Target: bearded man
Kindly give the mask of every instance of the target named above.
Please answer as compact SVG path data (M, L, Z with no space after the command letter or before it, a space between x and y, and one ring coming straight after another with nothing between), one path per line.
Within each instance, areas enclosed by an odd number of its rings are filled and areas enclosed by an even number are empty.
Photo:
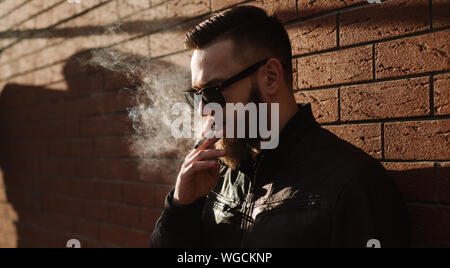
M151 238L150 247L188 248L222 248L313 247L366 247L369 241L378 241L382 247L403 247L409 244L409 220L404 203L397 189L381 164L366 153L321 127L314 118L309 103L297 104L293 93L292 49L288 35L281 22L261 9L248 6L240 6L211 17L186 34L186 46L194 51L191 62L192 88L186 95L191 101L196 94L202 98L198 111L202 116L213 116L202 111L207 103L215 103L225 108L227 104L278 104L278 115L276 119L280 131L277 137L278 145L273 149L263 149L260 145L264 140L261 136L249 137L247 128L245 138L211 138L189 153L179 173L175 187L166 198L164 210L156 225ZM268 110L269 126L274 124L271 116L274 111Z

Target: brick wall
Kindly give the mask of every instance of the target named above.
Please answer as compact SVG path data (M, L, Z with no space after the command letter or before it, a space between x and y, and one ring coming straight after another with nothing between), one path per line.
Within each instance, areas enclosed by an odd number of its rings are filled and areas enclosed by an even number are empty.
M183 34L193 24L210 13L243 3L260 6L276 14L286 25L293 44L296 97L299 102L311 102L317 119L324 127L379 159L392 174L406 198L414 224L414 246L450 246L450 150L449 141L450 125L449 80L450 1L446 0L391 0L381 4L371 4L363 0L340 1L336 0L257 0L253 1L225 0L82 0L79 4L61 0L1 0L0 5L0 164L0 247L64 247L68 239L79 239L84 247L145 247L163 204L163 198L170 189L176 174L176 158L142 158L129 149L129 139L134 133L126 113L133 96L119 89L131 83L120 74L83 65L76 59L91 48L106 47L144 59L166 62L188 71L190 53L183 48ZM105 28L114 30L105 35Z

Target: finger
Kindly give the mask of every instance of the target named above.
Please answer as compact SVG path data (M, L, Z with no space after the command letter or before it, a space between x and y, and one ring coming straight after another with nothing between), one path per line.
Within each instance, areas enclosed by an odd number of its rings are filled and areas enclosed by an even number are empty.
M187 166L191 164L193 162L198 161L211 160L215 160L215 158L223 157L226 155L226 151L224 150L217 150L213 149L215 150L208 150L200 151L195 154L194 154L186 161L184 165Z
M211 177L213 177L218 178L220 175L220 166L218 162L217 165L213 168L209 169L208 171Z
M213 144L217 143L218 141L224 137L224 130L222 129L220 129L216 132L207 133L208 136L204 136L201 140L201 141L197 143L195 148L193 149L197 151L202 150L206 150L207 148L211 148Z
M202 142L199 146L198 144L198 148L194 149L196 152L204 150L211 148L212 148L212 146L220 140L222 139L214 137L209 139L204 139L203 144Z
M217 161L214 161L211 160L207 161L200 161L191 163L188 167L187 170L186 174L188 175L192 175L194 173L211 169L217 167L218 164Z

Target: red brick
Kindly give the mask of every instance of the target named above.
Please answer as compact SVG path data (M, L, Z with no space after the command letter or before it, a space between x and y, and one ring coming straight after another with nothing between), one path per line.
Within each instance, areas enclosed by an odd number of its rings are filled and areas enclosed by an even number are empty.
M117 135L134 134L134 130L130 119L127 114L117 114L108 118L107 125L109 128L107 134Z
M94 144L93 140L89 139L78 139L76 140L72 140L69 142L70 150L70 156L78 158L83 157L83 158L87 157L91 157L93 154L93 150Z
M80 125L80 120L78 119L73 119L71 120L65 120L62 124L61 129L62 127L62 134L58 137L63 137L67 138L74 137L80 137L81 130Z
M432 121L398 122L396 123L386 123L385 128L385 155L387 159L401 159L420 160L443 159L450 159L450 150L448 150L449 146L450 120L434 120Z
M128 206L120 205L110 205L109 211L110 213L108 222L119 225L129 227L135 227L139 226L140 218L140 209L137 207Z
M139 247L148 247L150 239L150 235L146 232L139 231L112 225L100 225L100 240L114 245L115 246L130 248Z
M429 87L429 78L419 78L417 79L410 79L390 82L386 82L347 87L341 88L341 115L343 121L360 120L388 118L428 115L430 112Z
M8 189L20 188L21 189L33 189L34 187L35 180L37 180L34 176L26 175L15 174L11 174L5 178L5 183Z
M125 74L117 72L108 71L103 73L105 83L104 87L104 91L111 91L118 90L122 88L132 87L133 83Z
M23 4L23 2L17 1L4 1L0 4L2 8L0 11L0 16L3 17L3 16L8 17L9 15L7 14L12 14L12 12L10 12L19 6L19 5Z
M296 1L294 0L285 0L281 1L277 0L257 0L248 4L252 5L266 10L269 15L273 15L277 17L281 22L285 22L290 21L297 18Z
M150 56L149 43L149 38L148 36L144 36L144 37L123 43L122 43L115 47L116 48L120 51L125 53L129 53L136 57L142 57L142 59L148 58Z
M291 40L293 55L297 55L309 53L328 49L337 47L337 39L336 32L337 28L336 23L336 15L327 16L327 17L314 20L299 24L295 24L287 27L287 30Z
M141 219L139 228L150 232L153 231L157 221L161 215L162 211L163 210L157 209L148 209L142 208L141 211Z
M91 239L98 239L99 235L98 228L98 224L94 222L88 220L82 219L78 219L75 223L75 228L74 232L78 235L79 235L90 238Z
M39 15L36 20L36 27L39 28L46 28L57 23L74 15L76 11L72 5L68 3L63 3L46 12Z
M10 29L11 27L16 26L18 24L20 24L30 16L34 15L32 14L39 8L34 3L28 2L30 3L24 3L24 5L18 5L18 8L11 13L15 15L10 15L5 17L1 19L1 23L4 24L6 29Z
M154 207L155 205L155 198L156 190L157 190L154 186L141 184L124 184L123 187L124 201L127 203L137 205L141 205L150 207Z
M96 114L94 103L92 98L80 98L82 99L71 100L66 102L66 112L67 118L77 117Z
M179 160L174 160L157 159L153 160L142 161L139 165L138 169L139 171L139 179L143 181L153 182L158 183L165 183L169 184L171 183L175 183L181 164Z
M163 209L164 207L165 201L167 194L175 187L171 186L167 185L168 186L156 186L155 189L155 207L158 208Z
M333 52L299 58L298 60L298 88L308 88L331 85L372 79L372 46L365 46Z
M245 1L246 0L230 0L226 1L222 0L211 0L211 5L212 11L216 11L227 8L231 6L236 5Z
M141 13L135 16L129 17L130 22L129 27L135 35L136 34L136 30L141 33L149 33L164 29L177 24L183 19L181 18L173 18L168 16L168 12L167 5L163 4L164 5L159 5ZM130 31L125 30L129 33Z
M58 64L50 66L46 68L42 69L40 69L30 74L34 75L35 79L34 81L26 81L26 79L20 79L21 77L15 81L19 83L26 84L33 84L43 86L57 82L63 81L65 78L63 73L64 65L59 63Z
M69 90L68 94L72 97L77 97L89 95L93 93L105 91L107 90L103 88L103 78L100 74L84 76L73 79L68 79L73 75L81 73L76 65L77 70L75 73L71 70L66 70L65 78L66 76L67 82Z
M39 223L42 224L42 227L54 231L58 231L65 232L69 233L74 231L74 220L73 218L55 214L50 214L47 213L39 215L42 219Z
M117 2L115 1L111 1L107 3L106 4L92 10L87 13L88 17L84 19L83 20L86 25L107 25L118 21L119 17L119 16L117 8ZM91 1L85 1L84 5L89 5ZM81 5L82 10L88 9L86 8L88 7L83 8Z
M428 34L382 43L376 45L376 74L377 78L382 78L407 75L424 73L436 71L450 70L450 63L448 55L450 52L450 48L448 44L450 37L450 30L434 33Z
M96 186L92 181L83 179L82 180L78 179L71 179L66 181L66 183L72 196L74 196L80 198L92 198L98 191L98 189L94 187Z
M293 81L293 83L292 87L294 91L298 90L298 76L297 59L293 59L292 62Z
M19 222L17 225L17 229L20 234L19 243L23 243L21 242L26 241L32 240L29 238L33 238L31 243L33 243L33 245L39 244L42 248L43 247L42 243L38 241L40 236L40 233L38 232L35 233L36 230L30 225L28 225Z
M92 151L91 155L97 157L129 157L133 155L130 150L131 142L129 137L112 137L110 138L102 138L96 139L90 144L92 147Z
M83 217L85 212L85 205L84 201L78 200L59 197L48 196L44 196L42 201L42 205L44 209L44 211L58 213L71 216L78 217Z
M82 248L86 248L90 249L92 248L96 249L107 248L107 246L106 246L102 243L94 241L87 241L82 244Z
M99 239L100 241L116 245L117 246L121 245L127 239L125 236L126 232L125 228L111 225L107 225L103 224L99 226Z
M124 247L129 248L148 248L149 246L151 235L150 233L141 231L133 230L127 230L127 238L124 242Z
M144 10L150 8L150 0L118 0L118 12L120 17L122 18L127 16Z
M434 79L434 110L435 114L442 115L446 115L450 114L450 74L446 74L444 75L435 76Z
M77 217L83 217L85 212L85 201L72 199L66 199L61 202L61 203L57 205L58 209L58 212L69 215Z
M435 202L435 188L434 167L434 163L413 163L385 162L383 164L393 178L403 195L405 201L412 202Z
M80 173L84 175L81 177L91 177L93 176L97 178L106 179L111 179L110 168L110 162L107 160L93 160L80 167L86 169L86 173L82 172Z
M340 37L341 45L348 45L382 39L425 30L429 29L429 0L391 0L380 4L367 6L367 7L344 13L340 16Z
M86 217L89 219L97 221L102 221L107 222L110 218L109 214L109 210L110 206L107 204L103 202L97 202L91 201L87 203L86 208Z
M132 134L133 132L131 122L126 114L118 114L101 117L94 117L90 118L82 119L81 124L81 135L86 137L91 136L105 136L109 135Z
M162 57L162 58L158 59L158 64L162 64L164 67L167 63L167 66L171 66L176 70L177 76L182 78L189 77L191 73L190 66L191 58L193 53L192 49L188 51L184 52ZM162 74L166 76L170 76L174 74L171 74L166 72ZM187 86L189 86L190 82L191 81L186 81Z
M111 113L116 112L125 111L131 104L132 97L131 93L123 91L107 93L90 97L82 98L70 101L65 102L66 107L65 112L67 117L76 117L92 115L102 115Z
M35 158L48 156L48 151L47 149L48 143L39 141L31 141L17 142L11 141L2 145L3 147L1 148L3 156L11 158L28 157L33 157Z
M168 15L169 18L181 18L184 20L201 15L208 13L211 9L209 0L200 0L196 1L186 0L174 0L167 3Z
M39 229L37 232L41 231L42 233L40 239L45 243L51 248L65 248L67 244L67 241L73 238L69 235L63 233L59 233L53 232L50 230L43 230ZM85 241L81 241L82 243Z
M375 158L380 159L382 155L381 136L381 128L380 124L360 124L356 125L351 125L329 126L323 127L330 131L340 138L345 140L360 148Z
M347 1L335 0L320 1L314 0L298 0L298 10L299 16L303 18L306 17L311 17L309 16L325 13L334 10L354 5L360 3L366 2L366 0L351 0Z
M438 186L438 190L439 202L450 203L450 163L439 163L438 165L437 174Z
M161 32L155 33L150 36L150 55L153 57L158 57L173 53L178 52L185 50L184 40L184 36L187 31L191 29L195 25L190 23L167 30Z
M336 122L338 119L338 89L325 89L327 90L301 91L300 91L295 94L296 101L299 103L303 102L307 102L311 103L314 116L319 123L332 122Z
M167 0L151 0L151 6L154 7L159 5L165 2Z
M450 25L450 3L446 0L434 0L432 1L433 7L433 27L436 28L448 26Z
M109 178L119 180L133 180L133 181L138 179L138 162L134 160L125 160L120 159L116 160L109 160L108 163L108 172Z
M68 142L62 141L54 141L48 143L47 151L49 157L65 157L69 156L70 149L70 145Z
M118 183L105 182L99 181L97 181L93 183L93 187L94 191L90 197L89 195L90 198L95 197L100 200L105 201L121 202L123 200L122 195L122 184Z
M140 36L145 33L148 33L170 26L162 23L167 21L167 12L165 5L157 8L148 9L137 14L131 16L122 20L118 31L123 37L128 39ZM146 45L147 55L148 57L148 42Z

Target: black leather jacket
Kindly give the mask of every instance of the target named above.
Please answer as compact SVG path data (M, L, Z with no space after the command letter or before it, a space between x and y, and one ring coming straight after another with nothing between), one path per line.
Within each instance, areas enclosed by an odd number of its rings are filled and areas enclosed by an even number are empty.
M288 123L280 135L280 143L277 149L263 151L255 165L245 165L238 171L222 166L219 183L207 196L186 207L175 207L171 205L173 191L167 196L165 208L154 229L150 243L151 247L196 248L228 248L249 247L254 248L277 247L366 247L368 241L372 239L380 240L381 247L405 247L409 244L410 223L406 208L399 192L381 164L366 153L321 127L314 119L309 102L298 105L300 110Z

